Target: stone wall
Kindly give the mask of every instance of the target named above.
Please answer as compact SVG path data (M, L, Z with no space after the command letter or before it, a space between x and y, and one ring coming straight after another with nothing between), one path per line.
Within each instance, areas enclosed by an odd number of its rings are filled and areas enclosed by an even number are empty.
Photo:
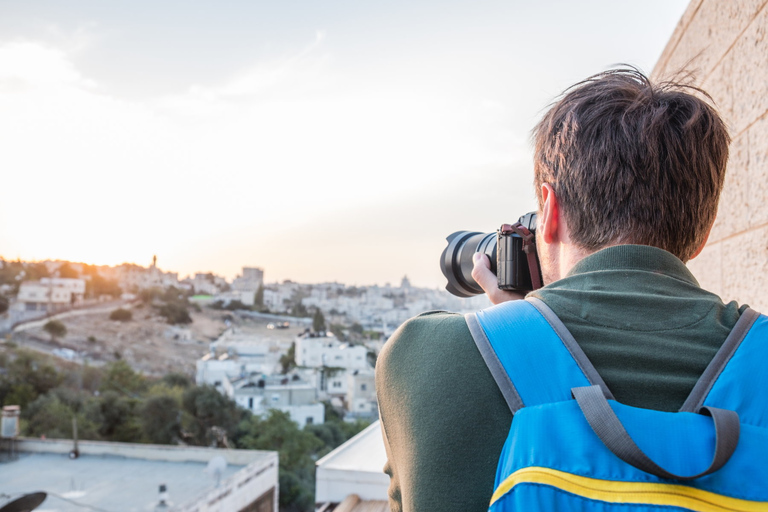
M748 304L759 311L768 313L768 40L768 0L692 0L669 41L652 74L656 80L673 76L680 70L691 71L696 78L695 83L709 92L729 127L732 140L727 174L716 221L706 247L700 256L689 263L689 267L703 287L717 293L726 301L734 300Z

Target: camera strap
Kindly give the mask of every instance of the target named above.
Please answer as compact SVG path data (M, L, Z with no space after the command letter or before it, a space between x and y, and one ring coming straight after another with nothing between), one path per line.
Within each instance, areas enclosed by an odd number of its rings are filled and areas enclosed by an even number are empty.
M536 246L533 233L529 229L519 222L511 225L507 224L502 225L501 232L506 234L510 233L514 233L521 237L523 244L522 250L526 253L530 272L532 286L533 290L539 289L543 286L537 254Z

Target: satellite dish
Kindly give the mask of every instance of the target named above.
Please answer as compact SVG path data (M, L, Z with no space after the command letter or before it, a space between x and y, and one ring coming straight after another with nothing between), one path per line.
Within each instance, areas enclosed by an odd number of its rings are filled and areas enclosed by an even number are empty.
M227 468L227 462L224 457L219 455L212 458L207 465L205 470L210 476L216 480L216 487L218 487L220 483L221 478L224 472Z
M29 494L23 496L6 504L0 508L0 512L29 512L33 510L43 503L47 496L47 494L43 492L37 492Z

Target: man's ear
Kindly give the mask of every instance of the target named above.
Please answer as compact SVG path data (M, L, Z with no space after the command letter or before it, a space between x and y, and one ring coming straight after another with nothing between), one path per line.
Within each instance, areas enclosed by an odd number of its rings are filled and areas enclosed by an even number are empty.
M540 215L537 221L537 229L536 236L541 238L544 243L550 244L558 240L559 216L559 203L553 187L547 183L541 185L542 201L542 205Z
M711 232L712 227L710 227L705 236L703 241L698 248L691 257L690 259L693 259L699 255L703 250L706 245Z

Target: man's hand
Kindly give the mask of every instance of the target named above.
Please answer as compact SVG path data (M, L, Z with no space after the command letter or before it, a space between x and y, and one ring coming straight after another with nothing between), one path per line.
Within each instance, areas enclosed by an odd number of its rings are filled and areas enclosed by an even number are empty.
M500 290L498 287L498 281L497 276L492 273L490 263L488 256L482 253L475 253L473 257L473 264L472 277L485 292L493 304L498 304L506 301L523 299L525 295L520 293Z

